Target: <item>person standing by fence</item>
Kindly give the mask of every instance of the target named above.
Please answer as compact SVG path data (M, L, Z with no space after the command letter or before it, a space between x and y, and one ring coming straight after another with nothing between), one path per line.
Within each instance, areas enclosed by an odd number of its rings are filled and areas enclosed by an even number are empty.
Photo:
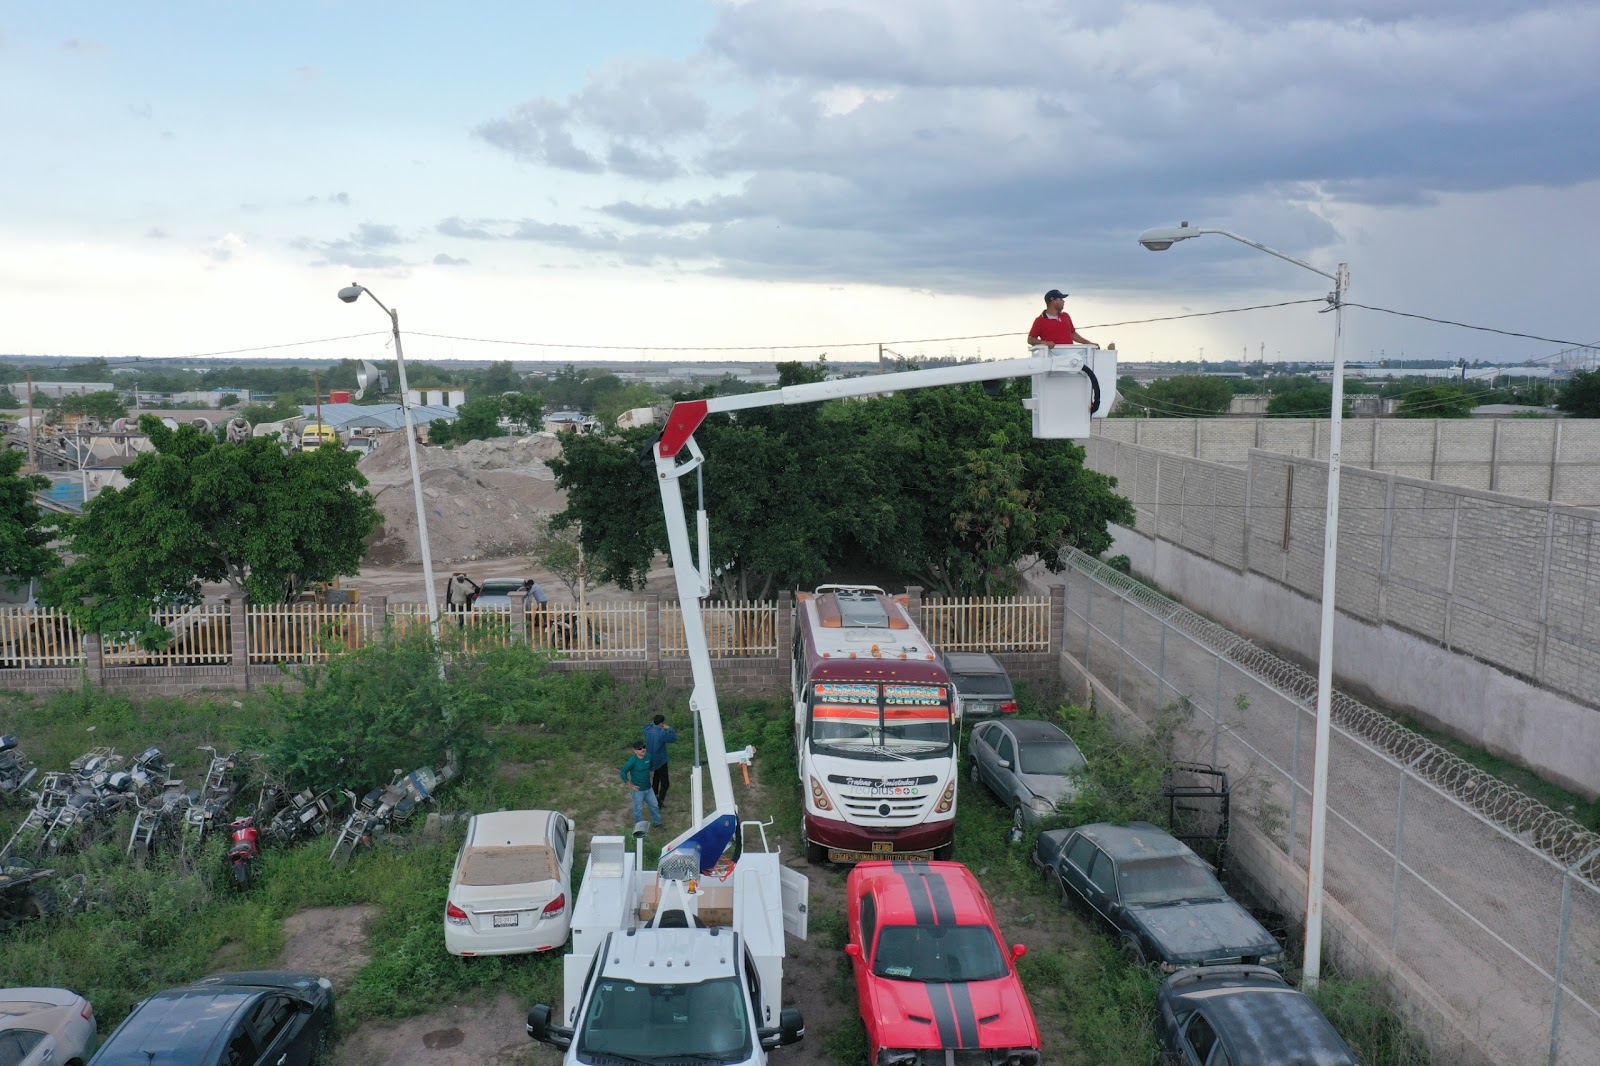
M472 610L474 602L481 591L481 587L463 572L455 572L446 586L446 602L447 610L457 613L460 624L466 626L464 613Z
M633 819L636 823L642 819L643 808L648 806L654 827L660 827L662 823L659 806L655 792L651 789L651 768L645 740L638 740L631 745L632 755L622 767L620 773L621 780L629 787L632 800Z
M666 725L664 714L655 714L650 725L645 727L644 735L651 764L651 788L660 806L664 806L667 793L670 787L668 745L679 738L675 729Z

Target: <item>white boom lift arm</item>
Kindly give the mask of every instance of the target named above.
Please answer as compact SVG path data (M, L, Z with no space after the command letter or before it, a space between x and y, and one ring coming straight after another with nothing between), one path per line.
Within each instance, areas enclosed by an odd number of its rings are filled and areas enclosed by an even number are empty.
M697 758L691 782L694 824L666 847L660 864L662 877L690 877L713 868L739 829L729 766L752 761L753 748L727 752L700 605L710 590L711 571L709 527L703 499L697 512L698 566L691 548L679 478L699 468L705 460L692 435L709 414L850 397L869 396L930 387L1023 377L1033 378L1033 397L1022 402L1032 412L1033 436L1040 439L1084 439L1090 435L1091 418L1105 418L1115 401L1116 352L1085 345L1036 346L1031 357L796 385L754 393L676 403L653 448L693 680L690 706L702 730L712 788L713 812L705 817ZM679 465L676 457L687 447L691 457Z

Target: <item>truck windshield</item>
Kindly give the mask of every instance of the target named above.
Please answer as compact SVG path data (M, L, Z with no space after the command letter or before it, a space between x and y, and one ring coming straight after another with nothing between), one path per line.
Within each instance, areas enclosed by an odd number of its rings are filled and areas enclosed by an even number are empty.
M813 686L810 735L815 751L851 758L895 760L943 757L949 754L952 736L949 687L936 684L883 684L859 682L818 682Z
M581 1062L606 1066L636 1062L663 1064L690 1062L732 1063L745 1061L753 1055L744 992L736 979L730 977L689 984L650 984L616 978L601 978L597 983L578 1039L577 1056Z

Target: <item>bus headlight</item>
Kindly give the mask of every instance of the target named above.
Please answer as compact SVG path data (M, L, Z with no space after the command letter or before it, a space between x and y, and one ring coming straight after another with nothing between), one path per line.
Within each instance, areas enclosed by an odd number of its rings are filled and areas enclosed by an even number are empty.
M810 778L811 798L813 804L817 809L827 811L834 810L830 799L822 785L813 774Z
M935 814L943 814L948 812L953 808L955 797L956 782L953 778L947 786L935 810Z

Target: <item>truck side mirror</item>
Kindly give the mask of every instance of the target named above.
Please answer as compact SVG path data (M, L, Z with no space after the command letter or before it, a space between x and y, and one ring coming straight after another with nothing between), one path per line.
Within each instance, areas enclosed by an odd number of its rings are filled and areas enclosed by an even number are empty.
M527 1017L526 1029L529 1037L536 1041L549 1044L560 1049L567 1049L570 1045L573 1033L572 1029L550 1024L552 1009L549 1005L539 1004L531 1008Z
M1021 943L1017 943L1012 946L1011 953L1013 961L1021 958L1027 953L1027 949L1025 945Z
M781 1009L779 1029L762 1029L759 1034L761 1046L768 1050L786 1046L799 1042L805 1035L804 1021L800 1009L792 1007Z
M852 942L846 944L845 949L846 954L852 958L859 959L863 957L862 946Z

